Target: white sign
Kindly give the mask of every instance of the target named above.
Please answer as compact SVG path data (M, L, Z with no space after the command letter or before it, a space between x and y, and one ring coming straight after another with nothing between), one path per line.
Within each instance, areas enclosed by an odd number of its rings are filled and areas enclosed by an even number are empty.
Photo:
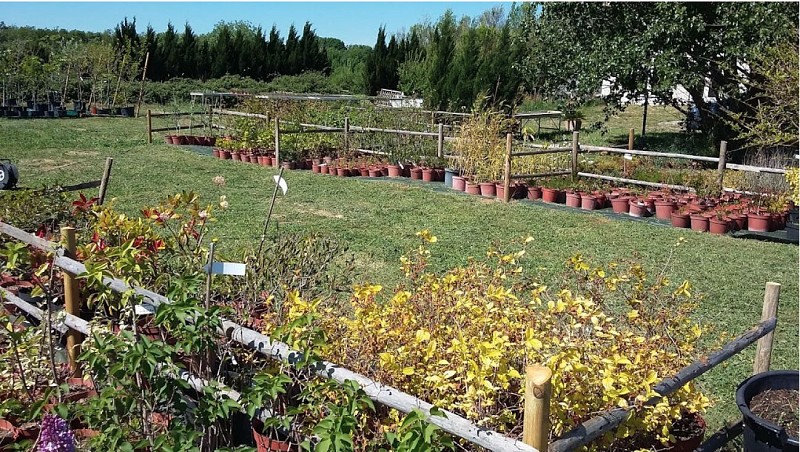
M278 176L278 175L274 175L276 176L273 176L276 183L281 188L283 195L286 195L288 188L287 182L281 177Z
M629 160L633 160L633 155L628 153L625 153L624 155L624 159Z
M246 265L242 263L218 262L213 262L209 273L209 266L206 264L205 269L206 273L227 275L240 276L245 276Z

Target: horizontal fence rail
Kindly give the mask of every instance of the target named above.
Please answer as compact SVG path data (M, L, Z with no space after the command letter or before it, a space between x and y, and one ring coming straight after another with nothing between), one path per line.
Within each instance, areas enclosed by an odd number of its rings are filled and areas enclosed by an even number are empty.
M653 389L658 395L651 398L643 404L647 406L654 406L664 397L674 393L683 386L741 351L775 329L778 320L774 317L763 321L756 326L729 342L718 351L705 358L696 360L673 376L662 380ZM557 440L551 443L548 452L561 452L570 451L588 444L623 423L629 417L632 407L611 410L584 422L563 435Z
M430 410L433 405L390 386L382 384L330 362L319 362L314 370L317 375L341 382L348 380L356 381L369 397L375 401L405 413L418 409L424 413L426 421L453 435L490 450L503 452L507 451L536 452L536 449L520 441L481 427L454 413L442 409L443 416L431 415ZM222 335L269 358L294 363L304 355L300 352L291 348L286 344L226 319L223 319ZM27 244L46 251L55 252L54 265L72 275L78 275L86 271L84 264L64 256L63 248L56 243L47 241L7 224L0 222L0 232ZM141 305L147 311L153 313L159 304L171 302L168 298L143 288L129 285L120 279L105 277L103 283L115 292L122 293L132 290L147 301Z

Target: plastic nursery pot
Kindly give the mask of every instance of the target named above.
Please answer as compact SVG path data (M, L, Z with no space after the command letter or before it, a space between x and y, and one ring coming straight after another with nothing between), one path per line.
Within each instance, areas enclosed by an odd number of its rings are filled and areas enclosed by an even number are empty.
M562 203L562 191L558 189L555 189L544 187L542 189L542 201L550 203Z
M708 231L709 223L709 218L699 214L690 215L691 227L692 231L704 232Z
M577 192L566 192L566 204L568 207L581 208L581 194Z
M586 210L593 210L597 209L598 204L597 199L594 195L585 194L581 196L581 209Z
M422 169L422 180L425 182L432 182L436 180L436 172L434 169L430 168L424 168L426 169Z
M800 238L798 228L798 223L792 223L787 223L785 228L787 241L788 240L794 243L798 242Z
M612 198L611 201L612 210L614 213L625 214L629 213L629 207L630 197L626 196L619 196L616 198Z
M388 173L388 177L401 177L402 171L399 165L387 165Z
M422 172L423 172L422 168L416 167L410 169L410 176L412 180L421 180L422 178Z
M769 232L770 226L770 214L760 214L751 212L747 214L747 225L748 231L755 232Z
M466 187L466 181L463 177L454 175L452 178L452 183L451 188L457 191L465 191Z
M655 201L655 210L656 218L662 220L669 220L671 217L671 215L676 208L676 203L673 201Z
M738 387L736 393L736 403L743 415L744 427L744 452L762 451L767 452L790 451L798 451L798 443L797 432L788 432L782 427L768 420L764 419L752 411L755 407L752 400L760 395L771 391L786 390L798 391L798 381L799 375L797 370L779 370L760 373L745 380ZM796 416L796 413L787 413L787 417Z
M492 197L496 197L496 184L492 182L488 182L479 184L480 196Z
M542 197L542 191L541 187L535 186L528 186L527 189L527 199L532 200L541 199Z
M629 205L628 214L633 217L645 217L650 216L650 211L649 211L645 202L634 200L630 200Z
M673 227L682 228L690 228L691 224L690 219L690 215L685 213L681 213L673 212L671 215L671 223Z
M469 182L466 182L465 188L465 192L468 194L475 195L480 195L481 193L480 185Z
M720 219L716 218L710 218L709 221L709 226L708 228L710 233L715 234L726 234L729 230L729 224L730 220L727 218Z
M446 187L448 188L452 188L453 182L453 178L456 174L456 170L451 168L445 168L444 171L444 182Z

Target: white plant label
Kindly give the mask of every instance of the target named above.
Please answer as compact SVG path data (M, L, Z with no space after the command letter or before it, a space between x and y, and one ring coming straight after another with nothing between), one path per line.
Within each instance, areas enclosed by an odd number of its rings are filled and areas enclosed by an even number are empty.
M633 155L628 153L625 153L624 155L624 159L629 160L633 160Z
M218 262L213 262L209 271L209 266L206 264L205 269L206 273L226 275L237 276L244 276L246 269L246 265L242 263Z
M273 176L274 179L276 184L281 188L283 195L286 195L288 188L287 182L281 177L277 175Z

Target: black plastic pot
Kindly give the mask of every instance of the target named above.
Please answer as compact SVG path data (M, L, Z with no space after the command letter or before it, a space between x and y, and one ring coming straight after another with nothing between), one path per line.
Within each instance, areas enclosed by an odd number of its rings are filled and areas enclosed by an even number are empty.
M798 451L798 437L791 437L784 429L753 414L749 407L751 400L758 394L769 390L788 389L798 390L798 379L800 375L797 370L781 370L765 372L755 375L747 379L740 384L736 392L736 400L739 410L743 413L744 425L744 452L793 452Z
M800 241L800 237L798 234L798 222L792 223L787 223L785 227L787 239L791 241L796 243L796 242Z
M129 107L124 107L120 108L120 112L121 116L126 117L133 117L134 115L135 107L131 106L127 106Z

